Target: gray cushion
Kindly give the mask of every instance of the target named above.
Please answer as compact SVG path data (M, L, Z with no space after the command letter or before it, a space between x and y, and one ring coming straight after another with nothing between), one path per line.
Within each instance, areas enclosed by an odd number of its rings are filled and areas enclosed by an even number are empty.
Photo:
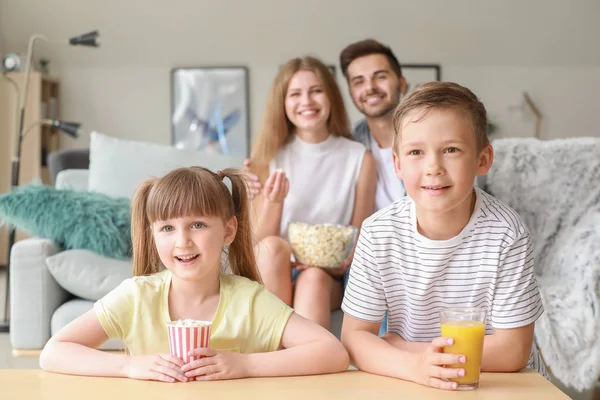
M93 308L94 302L86 300L77 299L73 299L61 305L54 313L51 320L51 334L54 335L61 329L72 321ZM124 349L124 345L122 341L117 339L110 339L98 348L105 350L119 350Z
M63 189L79 191L88 191L89 170L85 169L68 169L59 172L56 177L56 181L55 186L58 189Z
M104 257L91 251L76 249L61 252L46 259L49 271L58 283L67 291L79 297L94 301L99 299L115 288L124 280L132 276L132 265L130 260L120 260Z
M97 132L91 132L89 190L102 193L114 197L126 197L131 198L135 189L142 181L154 177L160 177L172 170L180 167L195 166L202 166L214 171L231 167L240 168L243 164L243 159L189 150L184 150L169 146L125 140L107 136Z

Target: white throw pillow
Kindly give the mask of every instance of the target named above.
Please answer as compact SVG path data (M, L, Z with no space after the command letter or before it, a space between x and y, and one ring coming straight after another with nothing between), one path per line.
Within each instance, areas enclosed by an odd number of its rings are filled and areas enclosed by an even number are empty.
M132 198L135 189L142 181L154 177L161 177L173 169L197 165L207 168L213 171L229 168L241 168L244 160L239 158L205 153L196 151L179 149L170 146L119 139L96 132L92 132L90 145L89 190L102 193L114 197L125 197Z
M101 298L115 288L124 280L132 276L132 262L104 257L92 251L76 249L63 251L46 259L49 271L59 285L69 292L84 299L95 301Z

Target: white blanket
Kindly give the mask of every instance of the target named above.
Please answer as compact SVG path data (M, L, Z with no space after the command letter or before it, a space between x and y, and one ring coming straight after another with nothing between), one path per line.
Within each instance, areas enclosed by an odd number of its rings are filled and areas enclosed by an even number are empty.
M545 141L518 138L496 140L493 144L496 155L493 166L488 176L486 190L516 210L524 220L530 231L534 242L535 272L539 284L545 311L536 324L535 337L543 357L555 376L565 384L580 390L592 387L600 376L600 138L580 138Z

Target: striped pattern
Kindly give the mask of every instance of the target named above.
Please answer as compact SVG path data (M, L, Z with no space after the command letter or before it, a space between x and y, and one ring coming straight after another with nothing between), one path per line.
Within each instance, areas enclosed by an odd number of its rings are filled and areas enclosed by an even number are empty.
M179 358L185 363L202 358L197 356L189 356L188 352L197 348L206 348L210 346L211 325L199 326L179 326L168 324L168 331L170 351L171 354Z
M485 334L493 334L494 328L503 329L521 327L534 322L544 311L534 275L531 238L528 231L515 211L476 187L477 200L474 212L468 224L458 236L444 241L432 241L417 233L414 204L408 196L365 219L357 246L342 307L344 312L355 318L370 322L380 322L388 310L388 330L399 335L407 341L429 341L441 335L439 325L439 311L445 307L484 307L489 311ZM529 362L531 367L545 374L545 369L534 346Z

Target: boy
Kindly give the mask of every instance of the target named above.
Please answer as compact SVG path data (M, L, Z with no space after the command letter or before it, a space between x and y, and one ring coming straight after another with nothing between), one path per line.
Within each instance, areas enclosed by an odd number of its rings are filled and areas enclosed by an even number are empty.
M465 363L464 355L443 354L443 348L452 343L452 338L440 338L439 311L445 307L486 307L488 314L481 371L517 371L527 366L545 374L545 369L533 341L534 322L544 312L533 272L533 261L530 234L514 210L474 186L475 176L487 173L492 164L493 152L487 137L487 121L485 107L470 90L454 83L432 82L423 85L408 95L395 110L393 120L394 131L393 162L397 177L403 180L408 196L379 211L364 221L355 254L342 308L345 312L341 337L356 367L364 371L413 381L425 385L448 390L457 389L456 383L446 380L464 375L464 368L444 368L444 365ZM381 338L376 335L386 311L388 311L388 334Z

